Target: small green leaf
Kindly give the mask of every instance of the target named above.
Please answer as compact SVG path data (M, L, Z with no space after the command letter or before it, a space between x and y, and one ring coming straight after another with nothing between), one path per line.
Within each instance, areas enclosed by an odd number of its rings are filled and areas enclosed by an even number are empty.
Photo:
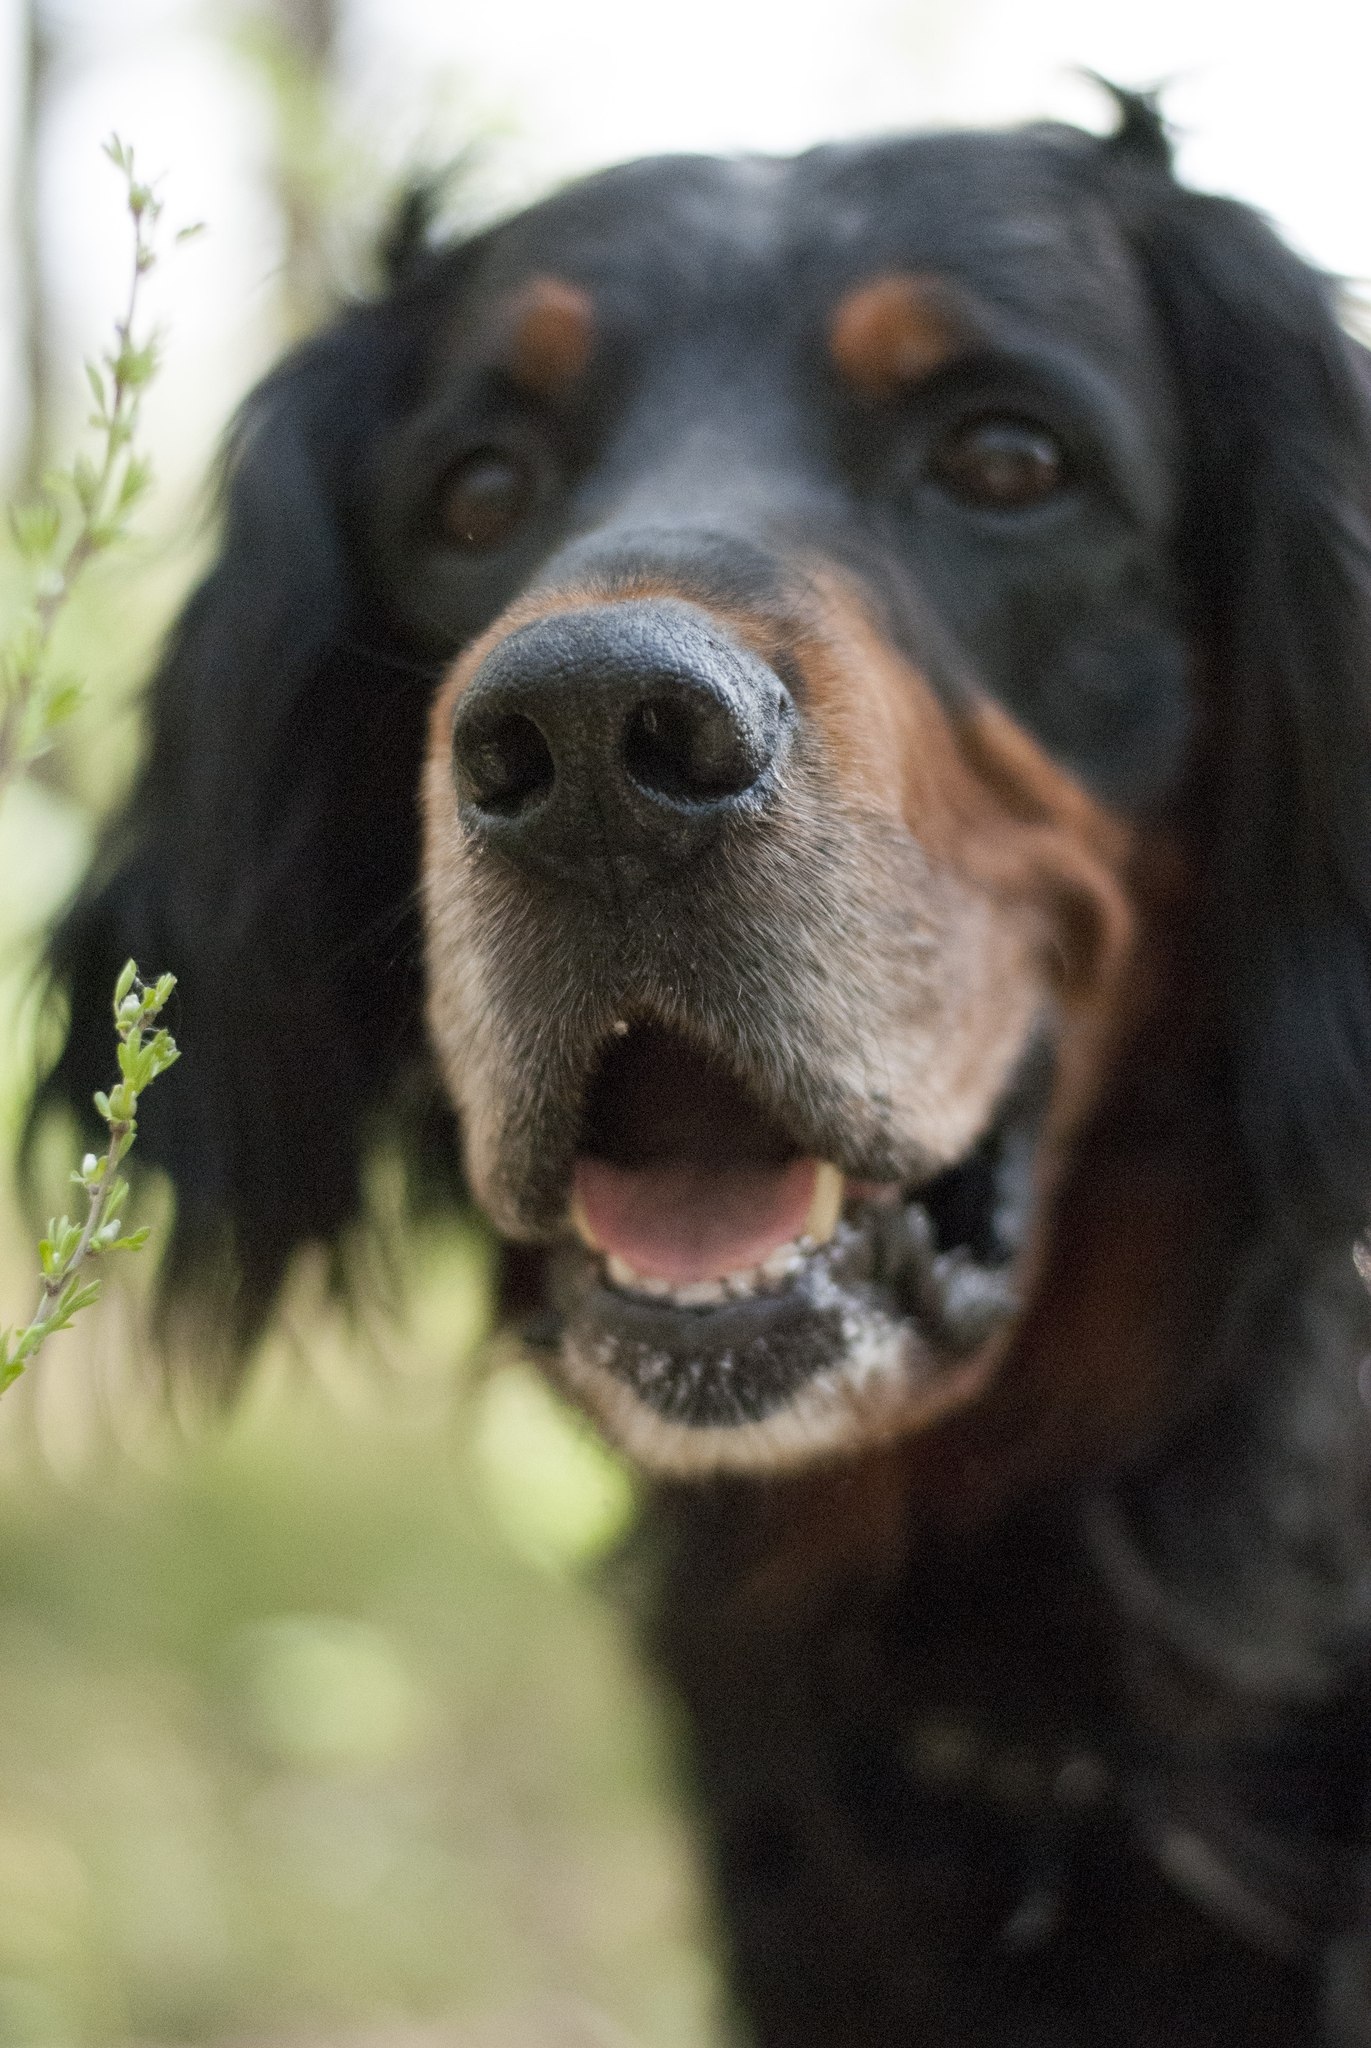
M76 1315L99 1299L102 1289L102 1282L96 1277L82 1286L74 1283L60 1296L49 1325L50 1332L68 1329Z
M43 725L47 729L55 728L66 722L84 702L85 688L80 678L70 674L55 676L45 685L39 709Z
M180 1050L171 1039L169 1034L159 1033L157 1039L153 1043L153 1069L150 1078L154 1078L167 1070L181 1058Z
M139 347L127 342L115 357L114 372L117 380L129 389L136 390L145 385L156 372L160 352L158 342L154 339ZM127 429L122 438L127 439Z
M13 1356L21 1365L36 1353L51 1328L50 1318L45 1317L36 1320L20 1333L14 1351Z
M116 498L117 509L122 512L128 510L150 487L153 476L151 461L144 457L130 456L120 482Z
M49 500L39 499L31 504L12 507L9 515L12 532L20 552L26 559L33 560L49 554L56 545L61 530L61 519L59 507Z
M83 454L78 454L73 461L70 474L71 487L83 511L90 512L95 506L99 493L99 475L91 459Z
M111 1251L137 1250L147 1243L151 1235L151 1227L144 1225L125 1235L117 1238L106 1248Z
M41 668L45 651L44 639L37 619L31 616L22 621L9 637L6 650L7 661L13 675L32 677Z

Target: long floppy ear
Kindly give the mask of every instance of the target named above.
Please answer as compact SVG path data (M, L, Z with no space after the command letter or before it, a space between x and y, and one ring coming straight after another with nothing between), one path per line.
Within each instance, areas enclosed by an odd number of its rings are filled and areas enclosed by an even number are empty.
M1248 207L1181 189L1171 177L1160 123L1149 103L1123 96L1123 126L1101 150L1109 185L1147 273L1180 385L1187 470L1176 546L1200 660L1205 729L1194 798L1212 894L1203 940L1217 977L1242 1140L1267 1212L1275 1222L1309 1219L1321 1234L1360 1231L1371 1208L1371 387L1365 354L1341 327L1334 283L1294 256Z
M377 307L359 307L290 356L249 399L232 435L225 470L225 533L217 562L175 626L149 698L149 757L130 799L107 833L87 885L53 938L48 965L69 1006L68 1040L39 1102L66 1099L88 1116L91 1090L109 1083L109 995L123 959L179 976L175 1026L184 1056L144 1102L136 1159L165 1168L177 1191L176 1223L167 1276L172 1290L228 1305L240 1339L261 1321L292 1253L304 1239L332 1240L358 1210L361 1166L368 1137L421 1058L421 969L413 902L418 860L415 798L432 675L387 645L355 547L370 444L400 376L395 319Z

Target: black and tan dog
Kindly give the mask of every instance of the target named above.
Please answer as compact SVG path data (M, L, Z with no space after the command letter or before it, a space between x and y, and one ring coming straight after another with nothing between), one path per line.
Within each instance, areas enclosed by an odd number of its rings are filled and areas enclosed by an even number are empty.
M934 136L827 148L791 161L656 160L597 177L456 248L397 239L392 285L292 355L250 401L230 452L223 554L179 623L152 695L149 763L54 951L76 1025L53 1086L78 1098L103 1077L105 993L125 955L181 975L185 1061L151 1096L141 1146L178 1184L175 1287L229 1286L250 1335L297 1244L353 1220L367 1145L402 1116L416 1154L458 1154L433 1070L456 1111L468 1189L510 1245L507 1272L559 1382L661 1483L655 1648L684 1698L740 2013L768 2048L1370 2043L1368 1424L1358 1381L1371 1323L1350 1255L1371 1195L1371 385L1329 288L1243 207L1178 187L1152 107L1122 95L1119 131Z

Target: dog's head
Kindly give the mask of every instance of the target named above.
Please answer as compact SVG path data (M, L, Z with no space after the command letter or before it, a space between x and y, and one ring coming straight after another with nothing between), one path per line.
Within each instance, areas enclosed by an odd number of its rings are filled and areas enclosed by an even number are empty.
M119 871L81 902L57 944L82 1012L126 952L181 974L187 1058L150 1101L145 1143L182 1182L183 1270L204 1265L226 1222L259 1306L300 1236L333 1232L353 1209L365 1135L412 1070L419 1040L412 892L420 878L428 1042L456 1110L469 1189L503 1235L541 1248L551 1354L563 1382L644 1463L673 1472L786 1466L914 1431L984 1395L1084 1219L1071 1165L1145 1042L1151 1089L1204 1104L1234 1209L1351 1234L1371 1186L1371 741L1367 403L1324 285L1242 208L1180 190L1149 110L1128 101L1120 134L947 135L825 149L790 162L658 160L591 179L456 250L413 257L391 291L298 352L251 402L233 455L225 555L182 621L155 694L151 763L122 825ZM84 1086L93 1049L78 1032L62 1073ZM1114 1119L1126 1179L1130 1127L1160 1125L1133 1107Z

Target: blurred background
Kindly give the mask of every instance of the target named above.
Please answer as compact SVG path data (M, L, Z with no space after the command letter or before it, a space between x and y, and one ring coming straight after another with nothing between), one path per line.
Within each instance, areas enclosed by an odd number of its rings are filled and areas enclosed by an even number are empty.
M388 1285L349 1323L306 1259L243 1396L227 1417L161 1384L145 1336L148 1256L0 1402L0 2048L216 2043L229 2048L707 2048L728 2038L710 1966L706 1908L673 1790L672 1710L637 1663L611 1560L633 1517L633 1486L489 1327L485 1247L475 1236L432 1227L408 1236ZM62 743L0 806L0 1158L10 1160L42 1032L28 992L40 933L88 858L93 826L137 758L137 687L169 616L213 544L203 478L228 412L283 345L368 281L375 234L407 170L453 162L452 229L490 218L582 168L657 149L790 150L835 133L1058 116L1101 126L1107 110L1079 67L1166 91L1184 176L1261 205L1302 252L1358 285L1371 275L1371 9L1342 0L1266 12L1234 0L693 0L688 8L615 0L0 0L0 465L13 501L79 444L87 402L81 361L105 347L128 285L130 226L101 140L117 130L160 186L165 230L145 309L166 343L143 423L159 482L133 543L94 570L62 626L64 658L90 688ZM0 1321L23 1320L34 1294L32 1235L6 1165L0 1166ZM19 584L0 542L0 602ZM207 231L172 250L171 231L198 220Z

